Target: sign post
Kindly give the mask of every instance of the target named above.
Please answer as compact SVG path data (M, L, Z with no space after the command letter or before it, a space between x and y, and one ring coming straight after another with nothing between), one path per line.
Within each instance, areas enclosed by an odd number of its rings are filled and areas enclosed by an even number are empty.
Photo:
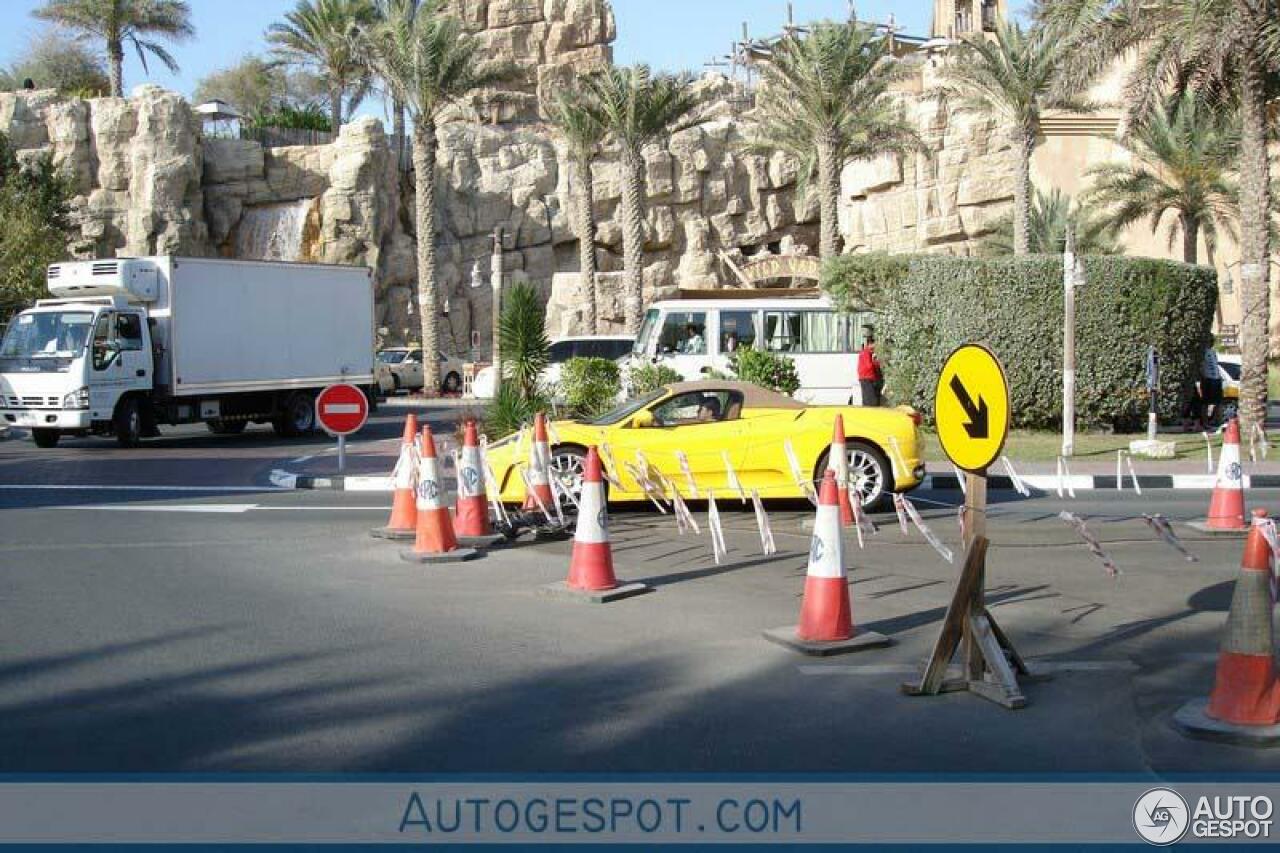
M964 345L952 353L944 366L935 393L935 412L939 441L950 460L965 472L966 559L942 627L920 682L904 684L902 691L910 695L936 695L943 692L967 690L1011 709L1023 708L1027 702L1018 685L1018 676L1031 676L1030 671L985 605L985 559L989 541L987 537L987 468L999 458L1009 431L1010 415L1008 384L1001 364L991 351L979 345ZM947 670L959 650L964 649L961 677L948 680Z
M325 431L338 439L338 473L345 472L346 437L359 431L367 421L369 413L368 399L361 389L353 385L343 383L328 386L316 398L316 418Z

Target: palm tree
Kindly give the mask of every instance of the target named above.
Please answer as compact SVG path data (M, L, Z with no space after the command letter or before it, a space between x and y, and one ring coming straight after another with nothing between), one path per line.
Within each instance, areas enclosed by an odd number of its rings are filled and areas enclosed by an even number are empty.
M373 68L414 119L412 142L416 197L418 283L418 302L424 353L435 353L438 349L439 290L436 271L435 221L437 126L445 110L460 104L470 94L510 77L510 67L486 61L481 43L464 29L458 20L441 12L442 0L425 0L414 15L388 17L373 27L362 41ZM426 389L439 388L439 366L436 358L424 360L424 380Z
M922 148L916 130L905 120L888 90L904 73L892 55L889 40L875 36L873 28L852 23L825 23L815 24L806 36L788 34L775 46L763 72L750 150L762 152L784 151L802 163L801 176L806 185L816 176L820 207L820 255L825 261L839 252L838 208L840 172L847 163L891 152L904 153Z
M1095 181L1086 198L1110 209L1109 222L1117 230L1146 219L1154 235L1168 212L1176 214L1176 224L1168 229L1170 248L1181 234L1183 260L1187 263L1199 262L1198 241L1202 232L1210 254L1215 249L1219 227L1230 229L1237 210L1238 188L1228 175L1238 149L1238 134L1233 130L1231 116L1215 111L1192 93L1173 98L1132 129L1120 142L1133 156L1133 162L1103 164L1089 170Z
M665 139L697 107L697 99L692 89L692 78L686 75L653 74L647 64L620 68L614 67L583 79L583 103L619 146L622 170L622 225L624 249L625 318L627 333L638 334L642 317L644 223L644 160L642 152L646 145Z
M597 267L595 249L596 227L593 208L594 190L592 163L597 151L607 134L605 127L584 104L580 93L571 90L559 94L550 106L549 115L552 124L567 145L570 158L577 172L577 205L574 226L579 245L580 272L583 288L586 294L584 325L588 334L596 334L598 330L598 310L595 278Z
M368 89L367 63L360 47L359 34L374 22L375 12L369 0L299 0L295 8L286 14L284 21L272 24L267 30L267 40L278 63L310 67L324 79L329 90L331 130L336 133L343 123L343 101L348 99L352 108L362 100Z
M1271 0L1047 0L1041 15L1069 36L1063 40L1066 57L1061 76L1077 83L1097 78L1123 58L1136 54L1136 62L1128 77L1125 101L1131 116L1141 118L1170 91L1193 89L1233 102L1239 115L1240 141L1236 172L1240 177L1242 337L1242 383L1240 410L1246 431L1264 423L1266 413L1270 310L1269 298L1271 182L1268 152L1268 75L1280 65L1280 2Z
M154 57L173 73L180 69L176 60L157 39L180 42L194 36L189 4L183 0L46 0L45 4L33 12L36 17L105 42L111 94L116 97L124 97L123 62L126 44L134 48L145 73L149 73L148 56Z
M1030 224L1032 199L1031 160L1038 137L1043 111L1054 109L1086 111L1089 107L1077 97L1081 87L1065 87L1060 91L1054 88L1062 55L1061 42L1051 28L1038 26L1025 30L1017 23L1001 22L992 40L981 34L965 37L957 59L942 70L943 92L949 97L957 99L961 109L990 115L1007 124L1016 155L1013 222L1015 255L1028 254L1030 247Z
M379 21L400 18L412 19L417 13L423 0L373 0L376 14ZM393 135L397 157L402 159L406 140L406 112L404 104L393 93L392 98L392 111Z
M1066 233L1070 229L1076 233L1076 252L1083 255L1114 255L1122 253L1115 236L1115 230L1106 217L1088 203L1073 202L1070 196L1055 188L1046 193L1035 187L1029 225L1029 250L1031 254L1059 254L1063 253ZM995 221L993 232L982 240L981 248L985 255L1014 255L1015 232L1012 213Z

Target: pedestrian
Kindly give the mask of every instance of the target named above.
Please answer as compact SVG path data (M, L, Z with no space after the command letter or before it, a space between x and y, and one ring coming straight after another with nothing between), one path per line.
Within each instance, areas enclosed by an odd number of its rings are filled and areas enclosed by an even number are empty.
M870 326L863 326L864 344L858 355L857 374L861 392L861 406L877 407L882 404L883 379L882 366L876 354L874 328Z
M1202 354L1199 385L1200 395L1199 423L1202 431L1207 431L1215 425L1221 413L1223 386L1217 355L1211 342L1205 346Z

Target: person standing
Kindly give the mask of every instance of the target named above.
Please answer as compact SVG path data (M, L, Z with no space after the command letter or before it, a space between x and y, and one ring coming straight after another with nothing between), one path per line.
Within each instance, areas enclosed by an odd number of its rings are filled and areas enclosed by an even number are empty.
M874 328L864 326L864 344L858 355L857 374L861 392L861 406L879 407L882 403L883 379L882 366L875 352Z
M1213 427L1220 414L1223 390L1220 368L1216 353L1211 344L1204 347L1200 376L1200 400L1201 404L1199 416L1201 430L1206 431Z

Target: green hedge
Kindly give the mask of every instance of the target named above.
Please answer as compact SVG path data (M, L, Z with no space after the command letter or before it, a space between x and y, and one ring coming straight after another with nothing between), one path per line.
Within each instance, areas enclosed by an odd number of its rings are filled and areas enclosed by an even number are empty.
M594 357L577 357L567 360L562 366L560 376L560 388L566 404L575 417L594 418L609 411L616 406L621 387L621 372L618 364L613 360Z
M936 378L949 352L966 341L986 344L999 356L1009 377L1014 426L1033 428L1061 427L1063 291L1062 259L1058 256L967 258L916 255L906 265L877 258L865 262L876 275L874 286L859 287L857 262L840 267L842 280L823 282L839 302L846 293L874 292L881 317L879 334L888 390L894 400L913 404L931 418ZM1129 430L1146 422L1145 358L1148 346L1154 343L1161 357L1161 416L1175 419L1197 376L1202 346L1209 339L1217 298L1216 276L1213 269L1151 259L1100 256L1085 258L1086 285L1077 291L1077 413L1080 426Z
M730 368L739 380L753 384L788 395L793 395L799 388L801 383L793 360L785 355L751 348L743 348L730 355Z

